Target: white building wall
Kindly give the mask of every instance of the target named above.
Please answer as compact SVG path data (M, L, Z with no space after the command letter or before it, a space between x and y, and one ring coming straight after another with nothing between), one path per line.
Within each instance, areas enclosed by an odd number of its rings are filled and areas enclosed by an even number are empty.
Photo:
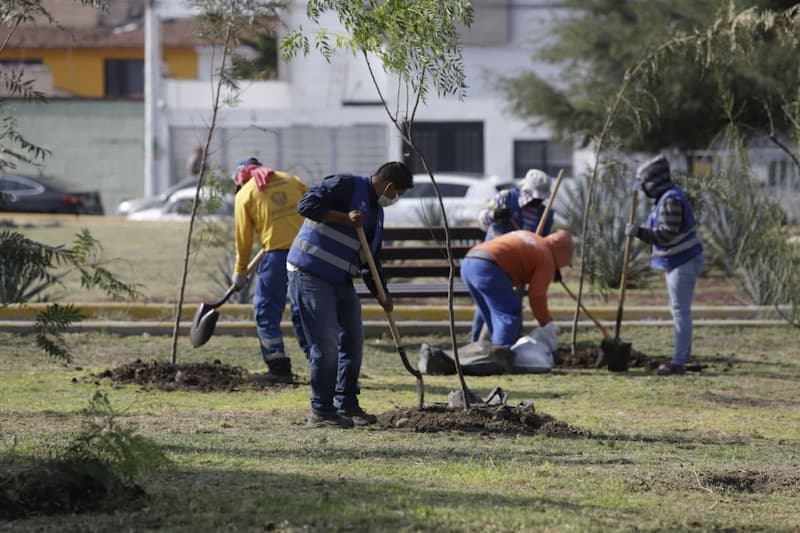
M237 106L220 110L218 126L230 128L254 128L270 130L312 126L330 128L370 125L383 127L387 134L380 160L402 159L402 142L382 106L363 58L343 51L336 52L329 63L313 46L309 56L299 56L279 68L279 81L256 82L243 85ZM516 0L508 3L507 35L504 43L485 46L466 45L463 49L463 58L469 89L463 102L454 97L440 99L434 94L417 112L416 121L481 121L484 126L484 174L513 177L513 140L545 140L551 135L546 128L534 128L508 113L504 100L495 88L498 76L513 74L529 67L533 40L546 36L546 28L554 12L553 3L534 0ZM200 82L167 81L167 115L171 128L182 127L204 128L210 120L212 78L209 56L206 52ZM319 27L310 23L306 17L304 1L296 1L287 19L288 28L303 27L312 42ZM376 59L371 63L382 92L389 100L389 108L395 110L396 81L385 74ZM321 18L320 26L336 32L340 27L335 15L328 13ZM283 151L293 150L286 143L292 140L283 136ZM184 161L189 154L173 154L176 160ZM223 165L232 165L231 158L224 158ZM346 170L331 167L330 172ZM374 142L367 149L376 150ZM476 39L467 35L466 42Z

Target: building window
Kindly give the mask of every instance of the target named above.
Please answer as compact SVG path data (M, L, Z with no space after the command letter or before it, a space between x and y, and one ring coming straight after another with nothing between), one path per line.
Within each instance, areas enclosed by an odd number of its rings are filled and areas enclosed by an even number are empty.
M455 172L484 173L484 155L483 122L448 122L444 123L424 122L414 122L414 138L418 149L424 154L431 171L436 172L448 171ZM405 145L404 156L404 161L414 173L422 173L426 171L420 159L409 147Z
M551 176L556 176L560 170L564 170L565 176L570 176L572 172L572 154L559 142L545 140L515 140L514 145L514 179L523 178L529 169L534 168L542 170Z
M105 62L105 97L110 98L137 97L143 97L144 93L144 59L107 59Z

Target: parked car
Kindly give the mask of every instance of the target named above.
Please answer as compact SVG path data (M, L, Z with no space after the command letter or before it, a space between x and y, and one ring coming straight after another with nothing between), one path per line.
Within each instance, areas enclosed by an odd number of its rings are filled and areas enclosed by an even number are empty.
M147 197L143 197L125 200L120 203L117 208L115 214L119 216L127 216L138 211L155 208L164 205L173 193L181 190L188 189L194 190L197 185L197 180L194 176L180 181L166 189L165 191L157 195Z
M496 177L485 177L479 174L449 173L433 173L448 217L448 224L452 226L465 225L476 225L479 212L486 207L497 191L512 185L511 181L504 181ZM384 210L384 224L389 225L441 225L441 212L430 177L426 174L414 174L414 187L407 192L392 206Z
M144 221L189 221L195 196L195 188L179 190L171 194L169 198L164 204L134 212L127 216L127 220ZM198 216L207 220L232 218L234 213L234 200L232 194L220 195L207 188L202 188L200 195L200 206L198 206ZM203 205L209 202L213 197L215 205L213 212L209 212Z
M96 191L77 190L73 187L59 182L50 177L17 175L3 172L0 175L0 211L16 212L84 214L100 215L104 214L100 193Z

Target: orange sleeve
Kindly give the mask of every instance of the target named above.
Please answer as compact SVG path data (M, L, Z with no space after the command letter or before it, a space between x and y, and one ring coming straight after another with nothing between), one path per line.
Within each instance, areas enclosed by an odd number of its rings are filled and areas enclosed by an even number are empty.
M543 259L535 270L529 282L528 293L529 302L533 316L541 327L552 321L552 317L549 311L547 297L547 290L556 273L551 259L548 261Z

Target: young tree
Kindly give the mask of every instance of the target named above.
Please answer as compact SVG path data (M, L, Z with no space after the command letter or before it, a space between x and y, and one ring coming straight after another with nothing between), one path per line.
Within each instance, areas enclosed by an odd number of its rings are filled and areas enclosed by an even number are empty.
M586 235L587 220L598 170L607 141L614 136L620 118L636 116L644 112L645 108L633 106L629 103L642 87L646 92L649 81L660 76L660 66L677 56L684 57L688 51L699 66L708 69L734 64L739 61L752 61L754 57L761 57L765 50L777 46L795 51L799 44L796 31L800 18L800 4L783 11L761 11L755 8L737 10L734 2L729 2L727 10L723 10L707 27L686 33L678 32L669 39L651 48L625 72L622 82L611 100L600 131L594 138L595 161L589 180L582 235ZM795 83L794 89L781 96L785 98L779 110L787 124L797 124L798 92L799 83ZM734 119L732 93L721 86L716 96L728 119L728 126ZM790 248L782 247L788 253L778 254L772 253L766 254L772 263L791 264L797 254ZM790 301L791 315L796 322L800 301L796 289L782 294ZM587 240L582 238L578 301L582 296ZM572 339L573 351L576 343L577 322L580 311L580 302L575 311ZM762 111L771 125L774 118L768 102L762 101ZM775 228L767 225L763 229L774 233ZM784 276L775 280L781 282L791 279ZM759 247L752 247L752 253L758 254ZM626 116L625 105L629 106ZM774 129L769 132L774 135Z
M177 342L188 273L193 231L195 225L201 189L203 184L199 177L206 174L208 153L214 133L219 112L225 106L235 106L243 59L237 63L233 61L234 54L244 38L250 37L256 24L268 21L277 21L279 10L286 6L286 1L232 0L190 0L189 4L199 10L200 36L214 47L219 55L215 53L212 65L216 81L212 89L212 106L209 127L203 147L197 183L185 248L183 267L173 331L171 350L171 360L174 365L177 360ZM226 98L222 98L225 92L231 94Z
M333 34L323 27L319 27L313 39L314 45L329 61L335 51L342 50L361 55L370 70L375 88L391 122L407 145L418 154L431 179L438 201L446 237L445 244L450 265L448 302L452 348L466 406L469 407L469 396L459 360L455 333L452 291L454 271L447 217L438 187L424 155L418 150L414 137L414 123L416 112L432 90L439 96L455 96L462 99L466 94L465 76L461 55L461 41L458 31L460 25L469 26L472 21L472 8L469 0L416 0L412 2L368 0L308 0L307 11L310 21L318 25L321 15L327 11L335 12L346 33ZM301 26L285 37L280 46L285 58L290 59L300 52L307 54L311 51L311 39ZM386 95L374 75L374 68L381 68L397 78L397 92L392 96ZM422 399L422 375L409 364L394 330L395 340L407 370L416 378Z

